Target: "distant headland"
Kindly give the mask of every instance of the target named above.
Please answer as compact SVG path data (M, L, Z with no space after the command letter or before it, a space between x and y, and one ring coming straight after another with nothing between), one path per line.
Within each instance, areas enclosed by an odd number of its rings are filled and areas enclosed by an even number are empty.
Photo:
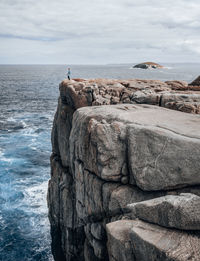
M163 68L165 67L161 65L153 62L143 62L145 63L140 63L135 65L134 67L133 65L133 68L148 69L152 69Z

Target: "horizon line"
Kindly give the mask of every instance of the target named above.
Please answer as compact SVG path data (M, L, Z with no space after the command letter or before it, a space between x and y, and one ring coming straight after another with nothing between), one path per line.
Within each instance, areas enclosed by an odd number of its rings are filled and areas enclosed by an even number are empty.
M105 65L103 66L110 65L130 65L140 63L144 63L142 62L126 62L122 63L79 63L68 63L70 64L64 63L0 63L0 66L5 65L62 65L69 66L80 65L78 66L84 65L88 66L89 65ZM200 64L200 62L182 62L176 61L178 62L158 62L163 64L165 63L168 64Z

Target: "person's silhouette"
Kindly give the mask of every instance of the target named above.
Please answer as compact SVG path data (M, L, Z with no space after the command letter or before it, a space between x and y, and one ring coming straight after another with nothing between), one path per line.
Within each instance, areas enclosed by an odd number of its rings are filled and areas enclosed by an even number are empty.
M67 75L69 81L71 77L71 72L69 67L68 70Z

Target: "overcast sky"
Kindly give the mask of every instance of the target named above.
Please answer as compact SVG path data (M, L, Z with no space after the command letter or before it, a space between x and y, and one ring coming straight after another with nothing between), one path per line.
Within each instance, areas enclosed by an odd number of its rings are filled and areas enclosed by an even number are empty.
M0 64L8 63L43 64L86 64L127 63L147 61L163 62L200 62L200 0L130 0L36 0L0 0Z

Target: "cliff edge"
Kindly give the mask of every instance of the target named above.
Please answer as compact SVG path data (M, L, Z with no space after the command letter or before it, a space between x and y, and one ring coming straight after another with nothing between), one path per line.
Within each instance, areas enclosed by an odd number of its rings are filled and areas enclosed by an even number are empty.
M200 93L198 88L191 86L184 82L176 81L165 82L149 80L107 80L103 79L85 80L78 79L69 81L65 80L60 85L60 95L53 125L52 134L51 177L49 182L48 195L49 219L51 224L52 250L55 260L79 261L83 260L92 261L101 261L105 260L120 261L174 260L178 261L193 260L200 260L200 212L200 115Z

